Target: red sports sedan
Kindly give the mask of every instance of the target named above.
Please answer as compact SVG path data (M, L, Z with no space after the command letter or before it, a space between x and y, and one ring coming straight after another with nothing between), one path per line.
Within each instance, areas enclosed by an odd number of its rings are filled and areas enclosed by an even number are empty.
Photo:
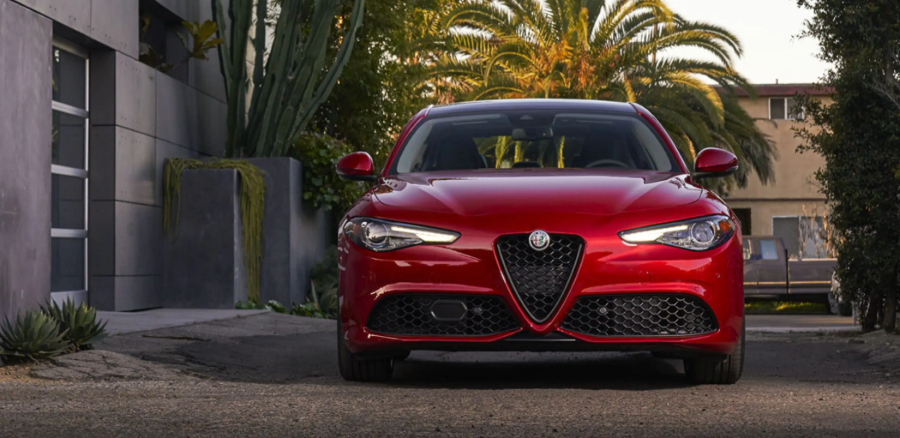
M648 351L662 357L683 358L687 376L697 383L735 383L742 374L744 343L742 244L734 212L716 195L697 181L735 172L738 160L728 151L707 148L697 155L695 172L691 175L661 124L640 105L614 102L548 99L477 102L427 108L416 115L405 128L380 174L376 175L370 155L358 151L340 159L336 171L345 178L374 184L351 208L340 225L338 246L340 257L338 352L341 375L347 380L374 381L390 379L395 361L406 357L411 350Z

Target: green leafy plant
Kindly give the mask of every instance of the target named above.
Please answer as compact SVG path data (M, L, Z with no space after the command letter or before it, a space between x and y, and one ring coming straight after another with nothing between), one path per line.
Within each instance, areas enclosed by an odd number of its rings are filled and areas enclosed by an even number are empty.
M57 322L60 330L65 333L65 337L73 351L91 349L93 344L102 340L107 336L105 321L101 323L97 320L96 309L85 304L77 305L69 298L61 305L51 300L41 307L42 312Z
M206 53L224 42L221 38L214 37L217 31L217 23L208 19L204 23L181 21L187 31L189 37L186 37L179 32L176 33L188 53L184 58L173 64L168 62L163 55L158 52L148 43L144 42L146 33L150 26L153 19L149 14L141 15L139 59L143 63L163 72L167 72L175 69L186 63L191 59L208 60Z
M287 309L285 305L282 304L275 300L270 300L265 304L265 309L277 313L287 313Z
M311 282L310 293L307 304L295 305L292 310L292 314L304 316L333 319L337 318L339 313L338 298L338 255L336 246L332 246L321 261L311 270Z
M266 310L278 313L288 313L288 310L286 306L275 300L270 300L265 303L261 303L256 300L251 298L246 301L238 301L235 305L235 309L250 310Z
M206 52L216 47L224 42L223 38L214 37L217 31L217 24L213 21L207 19L204 23L194 22L182 21L182 25L186 28L190 37L191 43L184 36L179 33L177 34L188 53L188 58L192 58L202 60L207 60Z
M322 208L340 213L344 211L360 196L361 192L359 185L353 182L342 180L335 171L336 162L345 154L351 152L345 143L323 134L317 133L306 133L295 142L293 151L294 157L301 161L303 168L303 197L313 208Z
M0 357L6 363L14 363L47 359L62 354L72 347L66 338L67 330L61 330L58 322L51 317L39 311L27 311L18 314L15 323L6 318L0 326Z
M259 282L262 257L261 247L265 197L265 183L262 170L244 160L225 160L215 159L208 161L177 158L170 158L165 161L163 180L164 189L163 224L165 234L176 228L180 211L181 176L184 170L199 169L233 169L239 172L241 187L241 210L244 262L247 272L247 284L248 294L251 299L259 301Z
M235 309L246 310L261 310L265 309L265 305L256 301L256 300L249 299L245 301L238 301L235 305Z

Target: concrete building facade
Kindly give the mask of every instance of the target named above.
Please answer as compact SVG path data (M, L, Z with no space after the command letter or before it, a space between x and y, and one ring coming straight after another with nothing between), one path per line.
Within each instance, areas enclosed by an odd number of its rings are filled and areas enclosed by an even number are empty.
M162 306L162 169L165 158L220 156L225 142L225 92L216 55L205 61L192 60L165 73L139 61L142 43L176 61L185 53L176 34L185 32L181 20L202 22L211 18L210 0L0 0L0 246L0 317L14 315L18 309L33 308L50 298L88 301L101 310L134 310ZM152 25L142 30L144 20Z
M808 84L766 84L757 86L758 98L752 99L745 94L739 95L739 103L751 116L757 119L757 126L772 139L778 155L773 163L774 182L763 185L755 175L750 176L747 186L728 193L725 199L741 220L744 234L755 235L774 235L783 238L792 257L815 258L826 258L830 256L824 237L828 228L825 198L815 177L815 172L825 165L824 158L812 152L797 153L797 148L804 141L796 136L795 128L803 127L806 122L801 110L794 105L794 97L797 93L810 95L829 104L831 91Z

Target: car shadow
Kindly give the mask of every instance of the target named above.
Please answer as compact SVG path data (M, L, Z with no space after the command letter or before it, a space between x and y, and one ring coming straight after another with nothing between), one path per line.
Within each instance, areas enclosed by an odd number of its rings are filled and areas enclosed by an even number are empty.
M407 360L395 362L394 378L386 386L467 389L549 388L651 390L690 386L681 371L680 361L655 359L649 353L596 353L440 352L414 352ZM182 357L189 373L205 378L229 381L284 384L313 382L326 385L353 385L342 380L338 374L334 331L298 335L231 338L226 342L195 342L182 345L173 352Z
M646 353L449 353L421 352L413 354L408 360L396 363L394 377L390 384L396 386L469 389L521 389L544 388L580 389L657 390L690 386L680 369L679 361L657 359Z

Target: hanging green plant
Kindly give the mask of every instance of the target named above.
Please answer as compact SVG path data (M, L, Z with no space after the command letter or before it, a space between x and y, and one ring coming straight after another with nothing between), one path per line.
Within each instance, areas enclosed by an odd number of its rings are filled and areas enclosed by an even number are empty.
M234 169L240 174L241 210L244 262L246 268L248 297L257 301L259 300L259 291L260 271L262 255L261 246L265 196L265 183L262 170L246 161L215 159L204 161L194 159L170 158L165 161L163 180L164 190L164 233L168 234L170 229L174 232L177 227L180 213L180 204L181 178L183 171L197 169Z

